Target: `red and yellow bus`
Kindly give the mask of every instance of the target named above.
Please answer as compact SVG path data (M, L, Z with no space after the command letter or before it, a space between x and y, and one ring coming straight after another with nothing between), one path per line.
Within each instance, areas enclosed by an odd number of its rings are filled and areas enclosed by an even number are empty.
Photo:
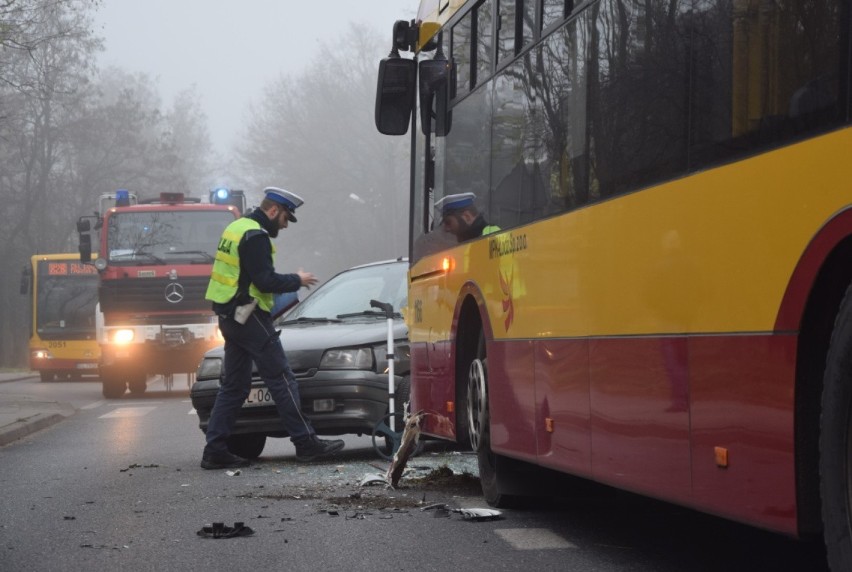
M477 451L485 498L496 506L534 489L535 467L555 469L794 536L824 535L833 568L852 570L852 131L850 121L850 1L680 0L424 0L415 21L395 23L393 53L381 63L375 122L383 134L411 134L412 160L409 327L412 355L412 409L430 412L422 428L427 435L472 444ZM435 209L460 193L473 193L475 211L491 232L460 240L444 232L461 212Z
M31 256L31 266L24 269L21 293L29 296L31 311L31 332L29 344L29 366L34 371L38 371L42 381L49 381L58 378L80 379L84 375L97 375L100 352L96 337L96 309L98 298L98 274L94 266L80 263L79 254L45 254Z

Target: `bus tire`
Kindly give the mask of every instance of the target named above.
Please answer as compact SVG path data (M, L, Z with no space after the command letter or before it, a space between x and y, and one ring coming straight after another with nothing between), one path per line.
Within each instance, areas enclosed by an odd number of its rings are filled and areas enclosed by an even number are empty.
M55 376L54 373L43 370L39 372L41 382L48 382L53 381Z
M823 528L828 561L832 570L852 570L852 496L852 423L852 285L847 290L837 315L827 357L821 408L819 448L820 452L819 467Z
M480 333L476 358L471 363L468 376L467 401L467 417L470 440L477 457L481 486L484 498L489 505L499 508L506 508L520 505L520 497L509 493L510 489L516 488L518 484L515 480L515 461L493 452L491 448L489 399L488 392L487 359L484 333Z
M227 447L231 453L240 457L253 460L259 457L264 449L267 437L266 435L254 433L255 434L232 434L227 439Z

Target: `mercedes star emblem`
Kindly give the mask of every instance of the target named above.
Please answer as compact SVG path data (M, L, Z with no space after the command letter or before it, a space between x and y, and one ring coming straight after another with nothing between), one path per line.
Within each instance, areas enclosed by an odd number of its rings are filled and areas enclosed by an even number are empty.
M178 303L182 301L184 297L184 289L181 284L174 282L170 282L165 288L165 299L169 302L174 304Z

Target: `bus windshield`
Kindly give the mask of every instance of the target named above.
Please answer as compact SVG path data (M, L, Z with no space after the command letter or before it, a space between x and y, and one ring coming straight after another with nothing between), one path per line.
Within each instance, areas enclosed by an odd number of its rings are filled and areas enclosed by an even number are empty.
M234 219L230 211L152 211L117 213L108 218L107 258L111 265L158 265L179 263L200 264L209 264L213 262L217 244L223 230Z
M98 275L93 267L75 262L47 260L38 261L38 276L36 298L37 313L35 322L37 334L43 339L61 338L66 339L91 339L95 333L95 311L98 298Z

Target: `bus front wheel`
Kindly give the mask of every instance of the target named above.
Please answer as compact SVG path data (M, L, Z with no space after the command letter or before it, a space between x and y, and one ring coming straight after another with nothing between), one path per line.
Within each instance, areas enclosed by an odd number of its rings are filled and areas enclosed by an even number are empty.
M822 412L820 422L820 486L824 535L828 560L832 570L852 570L852 477L852 285L847 290L836 319L827 357L822 400Z
M40 378L42 382L46 382L53 381L55 377L55 373L42 370L42 371L39 372Z
M500 508L516 506L520 504L520 497L507 491L517 489L519 484L516 480L515 461L493 452L491 448L490 421L486 348L484 335L480 334L476 358L471 362L468 375L467 396L467 418L469 435L472 446L477 455L480 480L484 498L489 505Z

